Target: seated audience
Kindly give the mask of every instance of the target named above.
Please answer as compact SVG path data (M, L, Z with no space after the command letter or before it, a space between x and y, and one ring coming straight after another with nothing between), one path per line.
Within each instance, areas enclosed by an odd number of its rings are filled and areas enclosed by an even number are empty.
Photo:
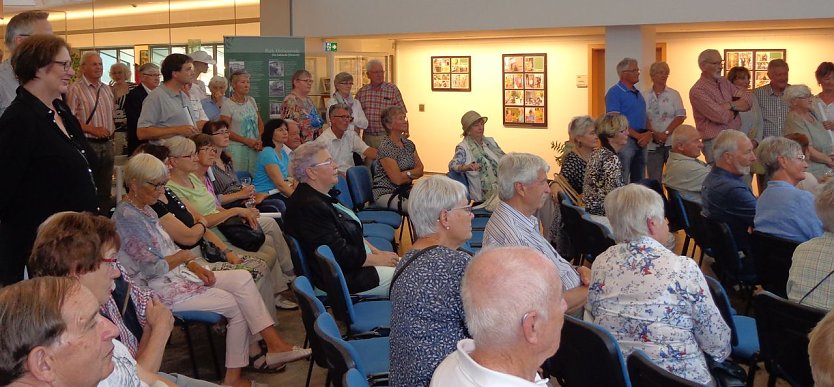
M423 175L423 164L416 150L414 143L404 136L408 129L408 123L404 109L398 106L392 106L384 110L381 116L381 122L387 134L382 140L378 149L378 165L374 164L373 173L373 194L377 205L403 212L407 212L408 191L410 191L412 182Z
M737 246L740 250L749 252L748 235L748 229L752 227L756 209L756 199L750 187L742 180L742 176L748 175L752 164L756 159L752 143L746 135L739 131L727 129L721 132L713 141L713 154L715 165L705 179L702 188L703 214L708 218L721 222L727 223L731 230Z
M762 141L756 151L757 157L764 166L769 184L757 200L754 227L759 232L802 243L823 233L822 224L816 214L814 207L814 195L809 192L796 188L796 184L804 178L804 173L807 168L807 162L799 144L791 140L781 137L768 137Z
M583 182L583 193L586 211L591 215L595 216L594 219L607 225L606 215L603 205L605 197L612 190L623 185L622 174L622 165L617 154L628 142L628 121L624 115L613 113L607 113L597 120L597 134L602 146L593 151L590 156Z
M139 154L130 159L125 168L125 179L129 192L118 206L113 216L122 245L118 253L118 260L124 267L127 275L140 286L149 287L162 302L173 311L198 310L216 312L227 318L226 351L226 374L222 383L229 385L249 385L248 381L241 378L240 369L250 364L249 357L253 356L257 358L252 365L257 368L280 368L283 364L310 356L309 350L297 349L285 342L279 335L249 272L242 270L234 270L213 272L198 264L190 251L179 249L170 237L159 226L159 219L150 206L157 201L167 176L167 169L163 163L151 155ZM267 345L267 351L251 353L250 336L259 333Z
M264 129L261 135L261 141L263 148L258 154L253 180L253 184L257 193L272 195L280 193L280 197L285 198L291 196L295 186L289 181L289 155L282 149L288 138L288 131L286 123L280 119L273 119L264 124Z
M505 153L493 138L484 136L484 129L487 118L474 111L467 111L461 119L463 141L456 146L453 159L449 163L449 170L466 174L468 185L468 191L471 199L477 202L490 201L491 197L497 193L497 164Z
M830 312L826 315L809 334L809 344L808 348L810 365L814 381L814 385L818 387L834 387L834 351L834 317L834 313Z
M340 103L329 106L328 117L331 123L330 127L324 130L323 133L315 140L325 144L329 152L337 163L339 171L342 175L346 174L347 169L355 165L354 158L354 154L360 155L363 159L368 160L376 159L377 155L377 150L364 143L358 133L351 129L353 119L349 105ZM359 102L354 104L359 107Z
M793 254L792 262L786 287L788 298L799 303L829 310L834 306L834 256L834 181L825 184L816 198L815 206L818 217L822 222L824 233L799 245Z
M799 133L806 135L810 141L808 166L808 171L819 179L825 175L834 165L834 160L831 156L834 152L834 147L831 136L812 105L814 99L809 88L804 84L787 86L782 97L790 108L784 124L784 134Z
M577 116L570 121L568 129L570 142L570 147L566 149L562 161L560 173L577 194L582 195L584 180L588 162L593 151L600 147L600 139L597 134L596 129L596 124L590 116Z
M605 328L615 336L625 357L637 349L644 351L656 364L681 377L703 384L713 383L704 353L719 361L725 359L731 352L731 332L711 298L707 282L695 261L685 256L679 256L662 245L668 238L669 231L664 216L664 206L661 196L649 188L636 184L630 184L612 191L606 198L605 205L616 240L621 242L599 255L594 262L588 304L594 322Z
M457 342L469 336L465 325L463 308L460 296L460 283L465 269L471 258L470 253L458 250L471 236L472 207L466 196L466 187L444 175L433 175L418 182L412 191L409 203L409 211L418 239L412 246L412 250L405 254L395 270L396 284L392 283L390 297L392 303L390 380L392 386L427 386L436 367L445 357L454 351Z
M701 135L693 126L684 124L679 127L671 136L671 152L663 176L663 185L678 191L683 199L702 204L701 193L703 182L712 167L700 160L699 157L704 146L701 140Z
M319 246L326 245L330 247L343 273L349 290L351 294L388 296L389 285L399 258L395 253L379 251L363 238L362 223L351 210L341 205L335 197L328 194L338 182L338 170L334 161L323 144L314 141L300 145L293 153L290 166L293 176L299 183L294 193L288 200L284 221L289 233L299 241L304 254L308 258L313 284L322 284L322 270L319 266L314 254Z
M115 351L113 340L118 334L118 329L109 321L98 313L99 305L94 295L76 279L64 277L41 277L13 284L0 289L0 330L4 333L0 339L0 386L58 386L93 387L113 372Z
M433 374L431 386L540 386L546 383L538 373L540 365L558 350L567 307L562 294L562 286L557 268L539 252L527 247L503 247L485 251L476 256L465 272L461 286L461 295L467 328L473 339L463 339L458 342L456 350L443 360Z
M797 188L810 192L816 195L824 183L828 181L831 177L826 174L823 178L819 180L812 174L806 170L804 173L805 178L796 185ZM800 133L792 133L784 136L785 138L797 142L801 147L807 161L809 158L809 148L810 144L807 136Z
M485 228L483 243L484 248L503 246L531 246L554 262L566 291L565 296L570 311L577 311L585 302L588 290L587 285L590 278L590 270L585 267L573 268L539 232L539 221L533 214L549 199L550 190L547 180L548 165L540 156L524 153L509 153L502 158L498 166L499 197L501 201L490 218Z

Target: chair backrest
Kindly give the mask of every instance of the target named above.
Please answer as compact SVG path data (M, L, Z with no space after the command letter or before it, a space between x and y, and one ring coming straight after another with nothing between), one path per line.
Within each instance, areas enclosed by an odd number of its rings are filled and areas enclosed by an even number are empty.
M690 226L687 232L703 250L712 248L709 229L707 225L705 216L702 213L702 206L698 203L681 198L681 201Z
M563 199L560 206L562 221L566 238L570 243L568 251L571 258L575 258L585 253L586 247L583 242L582 231L582 217L585 212L583 208L575 205L571 202Z
M585 253L589 255L588 260L592 262L599 255L610 247L615 245L616 243L612 234L605 226L592 219L586 212L581 218L581 224L582 238L586 241L581 245L584 245L586 249Z
M689 233L690 223L688 217L683 205L683 200L680 194L677 190L664 186L666 190L668 199L670 213L673 213L678 222L677 227L687 230Z
M805 305L799 304L779 297L766 291L756 295L753 299L760 345L760 359L765 361L769 372L788 381L792 386L812 386L813 382L809 363L808 350L809 339L808 334L819 322L825 315L826 311Z
M360 357L353 347L343 340L336 324L331 315L326 313L319 316L316 320L314 326L314 330L315 334L320 341L322 345L328 366L331 372L331 380L340 381L343 379L343 375L351 368L356 368L363 376L365 373Z
M301 313L302 321L309 340L314 360L319 366L326 367L327 365L321 342L314 334L314 324L318 317L323 314L327 314L325 307L315 295L315 292L308 278L304 276L297 276L291 285L292 290L295 295L298 302Z
M323 244L316 249L316 256L323 271L322 275L325 280L321 285L323 290L327 293L328 301L336 318L349 327L356 319L354 314L353 305L344 275L330 248Z
M367 380L364 375L355 368L350 368L345 374L342 383L343 387L368 387L370 386Z
M468 184L468 180L465 173L456 171L449 171L446 175L453 180L454 180L463 184L467 189L467 199L468 199L472 198L468 190L469 186Z
M335 188L339 193L337 197L339 203L346 207L350 209L354 209L355 207L346 178L340 175L339 174L337 183Z
M738 345L738 339L737 328L734 321L733 316L735 314L732 309L729 298L722 284L716 279L709 276L705 276L711 295L715 304L719 310L725 322L731 329L731 342L732 346Z
M793 254L798 245L798 242L785 239L759 232L754 230L750 238L751 251L755 260L757 274L761 284L764 289L773 293L778 296L785 298L787 297L786 286L792 261Z
M657 365L642 350L635 350L628 356L627 361L628 372L630 380L633 386L648 387L704 387L701 384L678 376Z
M372 177L369 169L364 166L349 167L346 173L349 190L355 206L354 210L364 208L366 204L373 201L372 184Z
M637 183L651 189L659 194L664 204L664 210L665 216L669 221L671 230L672 226L676 227L672 230L675 231L683 227L679 227L680 221L676 216L677 214L671 210L669 201L666 195L660 182L654 179L642 179Z
M569 204L576 205L575 201L568 194L563 191L559 191L557 194L559 199L559 202L567 201Z
M719 278L725 281L735 282L739 277L741 269L741 259L737 245L729 227L726 223L707 218L703 218L710 234L711 247L715 261L713 268Z
M305 276L312 279L312 276L309 265L308 259L305 255L299 241L294 237L288 235L290 240L292 241L293 247L296 250L296 254L292 257L294 261L294 271L297 276Z
M631 385L626 369L625 363L617 341L606 329L596 324L580 320L566 315L561 334L561 344L556 354L545 362L543 368L548 375L552 375L561 386L597 386L622 387Z

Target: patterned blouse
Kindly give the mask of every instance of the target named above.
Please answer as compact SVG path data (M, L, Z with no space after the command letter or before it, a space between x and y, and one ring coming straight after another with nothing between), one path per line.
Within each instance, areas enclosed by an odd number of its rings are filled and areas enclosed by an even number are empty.
M305 143L313 140L319 135L319 131L322 127L324 122L311 99L307 97L303 99L293 93L289 93L281 104L280 113L284 119L291 119L298 123L302 142Z
M577 193L581 195L583 192L583 183L588 163L575 152L571 151L564 158L561 168L560 173Z
M408 139L402 137L403 147L401 148L395 145L387 135L382 140L378 149L378 161L388 157L396 161L400 171L414 169L416 162L415 156L416 152L416 147L414 143ZM384 195L393 193L396 189L397 185L393 183L387 175L383 167L378 163L374 163L373 180L373 192L375 200Z
M608 249L594 261L588 299L588 306L595 322L609 330L618 341L625 357L638 348L643 350L654 362L681 377L704 384L710 383L711 379L703 352L720 361L724 359L731 353L731 332L712 299L705 278L695 262L688 257L678 256L653 239L645 236L633 241L619 244Z
M583 196L586 206L586 211L590 214L594 215L605 216L605 211L603 206L604 200L608 193L619 187L623 186L621 170L622 170L621 162L615 153L604 147L593 151L589 159L583 183Z
M211 172L214 177L212 183L215 193L219 195L224 195L237 192L243 188L236 174L232 161L231 160L227 163L225 163L223 168L219 167L215 164L211 166Z

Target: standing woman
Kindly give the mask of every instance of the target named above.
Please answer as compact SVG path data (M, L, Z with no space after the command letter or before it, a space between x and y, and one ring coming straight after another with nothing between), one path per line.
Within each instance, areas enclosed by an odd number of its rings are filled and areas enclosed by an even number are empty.
M137 86L134 82L130 82L131 76L131 72L128 66L123 63L119 62L112 65L109 73L111 80L110 86L114 97L115 108L113 116L114 118L116 138L115 142L116 150L116 154L122 154L126 145L126 136L127 118L125 110L125 102L127 94Z
M830 168L834 168L834 160L831 155L834 148L829 131L824 128L823 123L814 113L813 104L814 99L809 88L804 84L788 86L785 90L783 97L790 109L786 118L784 130L784 134L799 133L806 135L810 141L809 153L808 170L818 179L822 178Z
M417 153L415 144L403 135L409 130L405 110L397 105L384 109L381 115L381 122L387 134L380 143L378 154L379 165L375 166L373 172L373 193L375 200L378 205L396 210L400 212L407 212L407 200L412 181L417 179L423 175L423 165Z
M219 76L212 77L208 84L210 95L201 101L203 109L207 116L209 121L216 121L220 119L221 111L223 105L228 98L224 96L228 86L228 82L225 77L217 75Z
M660 182L662 178L663 167L668 158L671 145L669 137L676 128L681 125L686 117L686 112L679 93L673 89L666 86L670 71L668 64L662 61L653 63L650 67L650 76L653 82L651 90L643 95L646 101L648 128L652 130L652 140L647 146L647 172L648 178Z
M229 125L231 142L227 149L233 160L237 169L243 171L247 171L253 175L255 170L257 159L257 154L262 148L260 137L263 131L263 122L258 113L257 105L253 97L248 96L250 89L250 75L244 70L236 70L231 75L230 80L232 87L232 96L224 102L221 109L220 118Z
M368 124L368 120L360 103L350 95L351 90L354 84L353 76L349 73L345 72L341 72L334 77L335 89L327 103L327 112L332 105L339 104L344 104L348 106L350 110L352 121L347 129L354 130L361 135L361 131L367 128Z
M23 280L23 270L33 244L38 226L49 216L59 211L84 211L97 212L98 204L91 168L97 161L81 129L80 124L60 96L67 93L68 85L74 73L67 43L61 38L50 35L33 35L20 44L11 58L11 64L21 85L17 90L17 96L0 118L0 161L8 167L4 174L4 188L0 192L0 285L6 285Z
M311 141L317 137L324 122L309 96L313 83L312 75L307 71L302 69L295 72L292 77L292 90L285 98L281 106L280 113L283 119L291 119L299 124L302 142L306 142Z
M464 140L456 146L454 156L449 165L449 170L466 173L469 196L476 202L489 202L491 198L497 194L497 166L500 159L505 153L493 138L484 136L484 129L487 118L474 111L468 111L462 116L461 121Z

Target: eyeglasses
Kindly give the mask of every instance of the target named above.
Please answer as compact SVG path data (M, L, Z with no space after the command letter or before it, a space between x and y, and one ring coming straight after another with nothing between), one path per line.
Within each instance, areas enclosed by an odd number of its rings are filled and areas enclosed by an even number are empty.
M310 166L312 168L322 166L328 166L333 164L334 162L335 161L331 158L328 159L322 162L314 164Z
M147 182L146 180L145 184L146 184L153 187L156 190L158 190L165 187L165 186L167 182L168 181L155 183L153 182Z
M198 153L200 152L207 151L210 153L217 153L218 149L212 146L206 146L208 147L203 147L199 149L198 148Z
M313 80L311 79L297 79L297 81L302 82L309 83L313 83Z
M355 83L351 81L347 82L340 82L337 84L346 85L352 85Z
M193 153L185 155L179 156L173 156L171 157L180 158L193 158L197 155L196 152L193 152Z
M638 69L631 69L627 70L623 70L623 72L630 73L636 72L640 72L640 70Z
M68 61L53 61L54 64L58 64L62 66L63 66L64 71L67 71L72 68L71 67L72 63L71 60L66 60Z
M724 62L724 60L720 60L718 61L706 61L706 63L714 65L723 64Z
M472 206L473 208L474 201L470 200L470 201L467 206L453 207L448 209L450 212L457 209L461 209L470 214L472 213Z
M143 76L145 76L158 78L162 75L159 73L142 73Z
M211 134L214 135L226 135L230 134L230 131L227 129L221 129L223 130L219 130Z
M331 117L333 118L348 119L349 121L353 121L353 117L349 115L332 115Z

